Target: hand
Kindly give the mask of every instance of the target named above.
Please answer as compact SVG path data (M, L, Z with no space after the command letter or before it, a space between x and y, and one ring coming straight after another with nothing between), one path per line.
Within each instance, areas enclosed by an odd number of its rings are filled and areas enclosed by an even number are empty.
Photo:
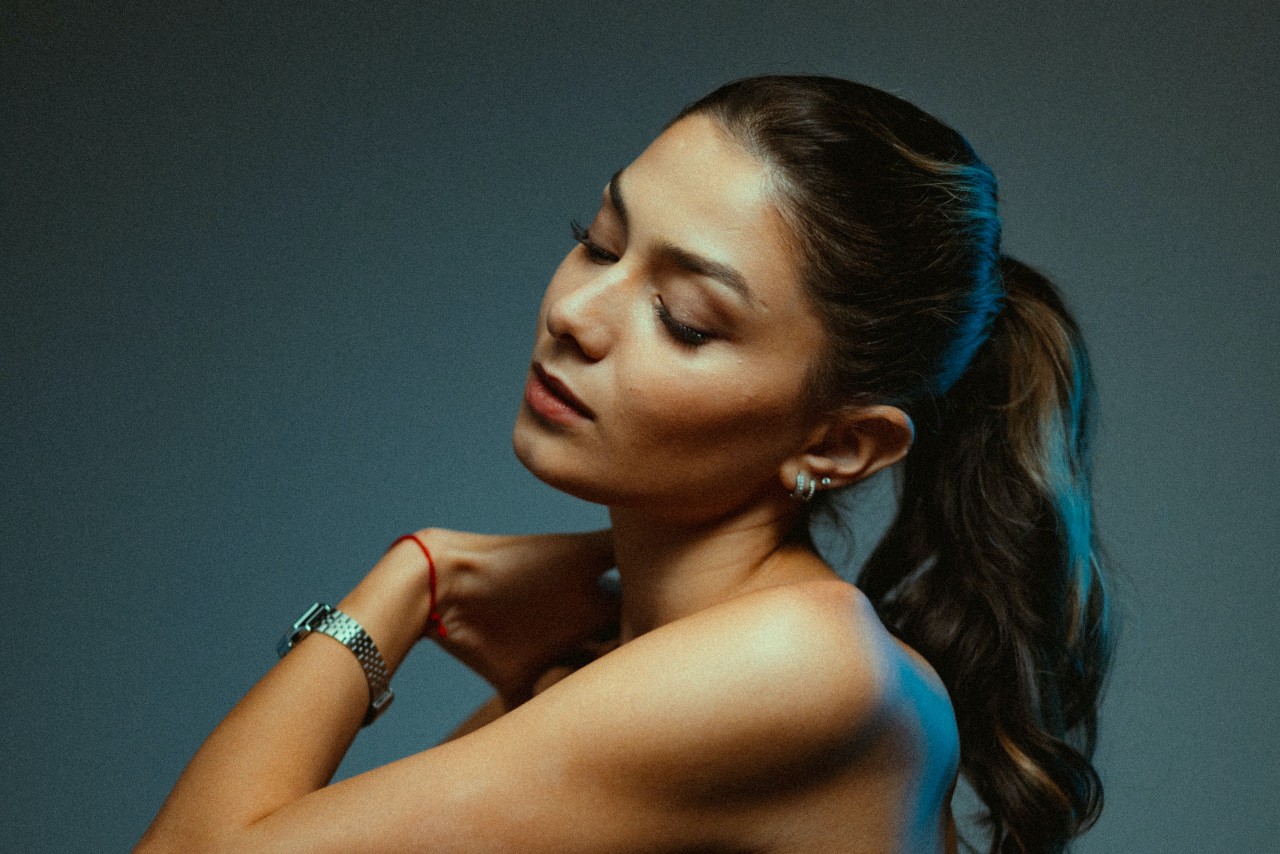
M618 620L618 600L600 588L599 577L614 564L611 531L580 534L497 536L431 529L418 533L431 550L439 573L438 608L448 632L446 638L434 638L440 645L487 680L498 692L509 710L532 696L535 684L553 664L601 639Z

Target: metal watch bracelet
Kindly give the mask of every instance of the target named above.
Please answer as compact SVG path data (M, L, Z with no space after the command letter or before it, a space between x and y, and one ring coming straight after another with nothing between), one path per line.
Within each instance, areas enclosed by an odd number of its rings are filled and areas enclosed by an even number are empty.
M389 706L394 697L389 685L389 677L385 663L375 643L355 619L327 604L316 602L293 625L290 630L280 641L277 648L278 654L282 658L306 635L315 632L328 635L344 645L354 653L367 679L370 695L370 704L361 726L368 726Z

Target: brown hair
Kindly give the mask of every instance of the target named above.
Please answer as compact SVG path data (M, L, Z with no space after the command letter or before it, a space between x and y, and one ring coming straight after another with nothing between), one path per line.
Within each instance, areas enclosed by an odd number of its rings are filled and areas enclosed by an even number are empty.
M1102 785L1091 763L1101 690L1110 655L1107 605L1092 517L1090 439L1096 396L1081 332L1049 279L1001 253L995 177L960 134L908 102L868 86L828 77L781 76L745 79L726 85L679 113L709 116L769 168L802 265L805 285L828 333L827 357L811 378L812 400L825 409L885 402L902 408L916 423L916 442L901 464L898 514L857 579L889 628L926 656L948 686L960 728L962 771L986 806L993 854L1057 852L1095 821L1102 807Z

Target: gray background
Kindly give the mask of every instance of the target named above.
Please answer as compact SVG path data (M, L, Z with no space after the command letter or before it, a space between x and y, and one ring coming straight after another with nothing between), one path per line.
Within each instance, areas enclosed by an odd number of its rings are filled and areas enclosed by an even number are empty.
M1126 623L1099 755L1109 806L1080 852L1279 851L1275 556L1278 289L1276 5L1263 3L895 3L301 3L290 5L171 2L114 11L112 4L7 3L1 13L0 218L0 557L6 594L0 822L9 851L101 852L125 849L140 833L200 740L272 661L276 637L308 602L340 597L398 533L428 524L491 531L578 529L602 523L602 511L549 491L521 469L508 448L540 292L569 243L567 219L590 214L606 176L633 157L681 105L726 80L756 72L813 71L857 78L910 98L965 132L1001 178L1008 251L1046 269L1062 286L1088 334L1104 403L1096 477L1099 522L1114 554ZM476 680L436 650L424 648L397 679L398 703L351 751L344 776L432 744L486 694ZM863 554L883 517L884 491L873 490L857 513Z

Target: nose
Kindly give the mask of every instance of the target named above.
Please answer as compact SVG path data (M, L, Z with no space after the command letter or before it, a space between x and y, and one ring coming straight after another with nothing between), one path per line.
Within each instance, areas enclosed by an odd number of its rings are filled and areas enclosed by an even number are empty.
M576 282L553 281L548 291L545 315L545 325L548 332L560 345L571 348L587 361L599 361L608 353L616 332L615 327L621 306L617 305L620 289L615 277L606 273Z

